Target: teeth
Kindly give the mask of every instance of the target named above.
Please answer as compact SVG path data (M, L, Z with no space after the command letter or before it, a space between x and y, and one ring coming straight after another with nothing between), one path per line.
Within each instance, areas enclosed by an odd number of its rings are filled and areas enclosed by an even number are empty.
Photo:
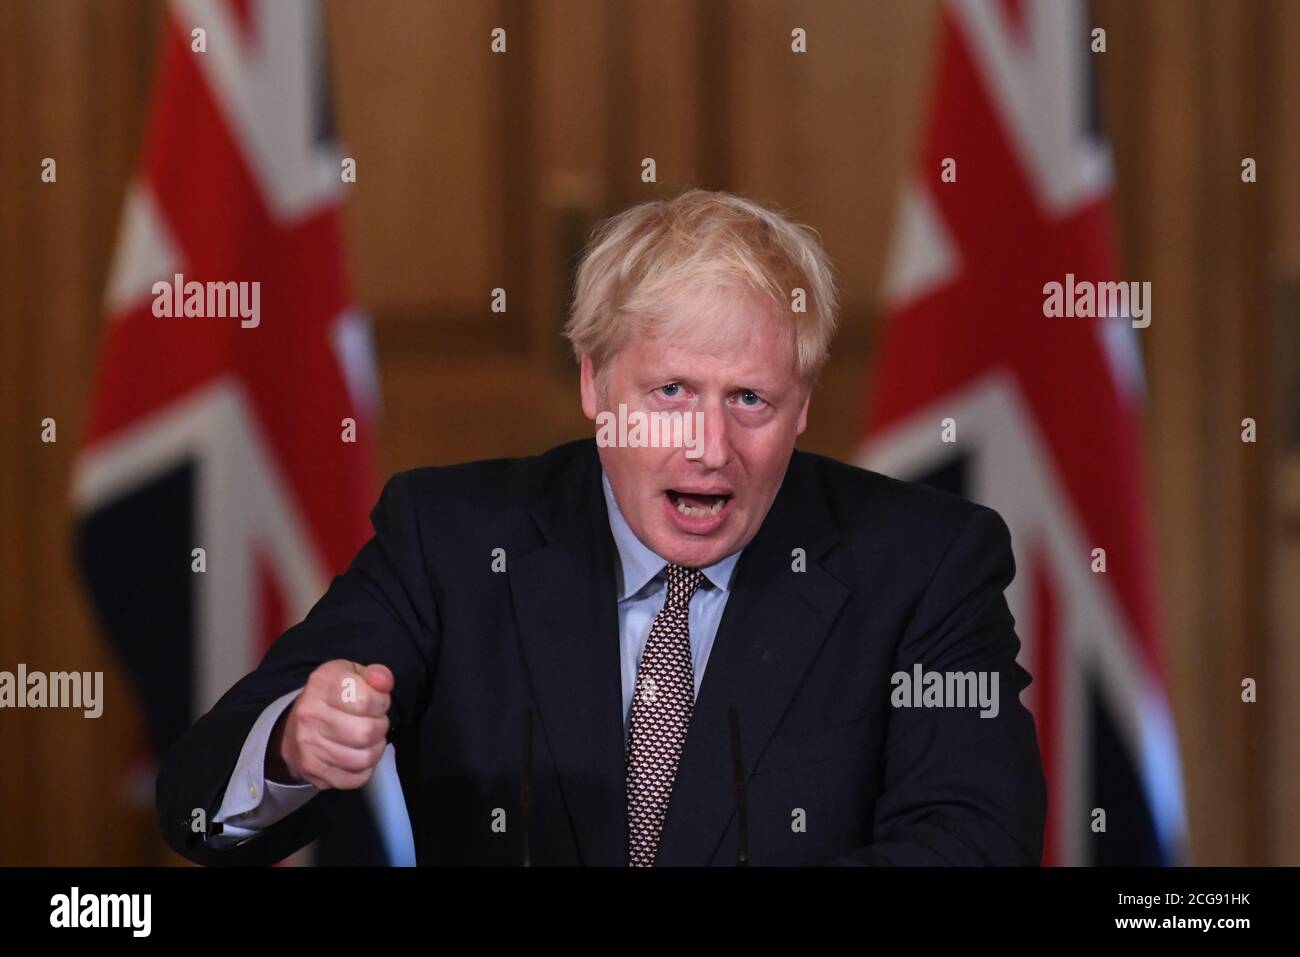
M724 498L718 497L712 506L706 509L698 508L686 505L684 502L679 502L676 507L679 512L687 517L696 518L703 518L717 515L721 509L724 503Z

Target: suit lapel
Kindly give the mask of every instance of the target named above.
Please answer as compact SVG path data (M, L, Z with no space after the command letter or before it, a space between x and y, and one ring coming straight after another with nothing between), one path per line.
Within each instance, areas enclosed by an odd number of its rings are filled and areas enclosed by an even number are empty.
M738 708L742 754L747 776L786 710L848 596L848 589L814 562L835 542L835 526L821 496L802 483L807 479L797 453L761 530L742 555L692 716L661 839L657 865L708 865L735 810L728 709L732 704ZM807 571L793 571L793 549L802 548L807 556Z
M599 479L599 467L593 443L582 449L541 497L531 514L545 542L538 550L508 560L508 572L520 640L539 714L539 728L554 758L560 785L578 841L580 857L586 865L627 865L627 852L623 723L621 711L620 658L614 570L614 548Z

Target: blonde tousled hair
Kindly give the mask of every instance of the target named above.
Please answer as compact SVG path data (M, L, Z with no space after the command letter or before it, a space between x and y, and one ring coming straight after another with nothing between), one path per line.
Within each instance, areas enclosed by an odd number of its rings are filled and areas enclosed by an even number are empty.
M833 269L815 231L766 206L730 193L690 189L671 199L649 201L630 208L598 224L584 252L577 271L572 309L564 330L577 357L590 356L599 376L606 362L637 332L732 335L735 331L672 328L687 320L698 326L701 313L673 308L685 298L739 293L752 297L793 321L795 371L802 382L810 385L826 360L837 319L838 301ZM795 289L803 290L803 310L795 309Z

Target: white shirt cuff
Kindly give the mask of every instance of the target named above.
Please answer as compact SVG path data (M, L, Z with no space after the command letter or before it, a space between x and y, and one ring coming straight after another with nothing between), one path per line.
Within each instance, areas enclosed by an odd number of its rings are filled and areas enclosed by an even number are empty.
M319 793L319 789L310 784L283 784L265 779L264 773L266 749L277 720L303 690L299 688L278 698L263 711L248 734L218 812L212 821L223 825L222 832L209 840L210 845L218 849L233 846L258 835L264 829L287 817Z

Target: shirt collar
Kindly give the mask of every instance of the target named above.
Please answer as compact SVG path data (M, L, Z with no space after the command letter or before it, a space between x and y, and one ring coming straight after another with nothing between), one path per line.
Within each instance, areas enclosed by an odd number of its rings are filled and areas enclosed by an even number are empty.
M632 530L619 508L606 474L602 468L602 482L611 529L619 555L618 600L622 601L638 593L650 582L662 573L668 562L643 543ZM709 584L724 591L729 590L736 564L743 549L701 569Z

